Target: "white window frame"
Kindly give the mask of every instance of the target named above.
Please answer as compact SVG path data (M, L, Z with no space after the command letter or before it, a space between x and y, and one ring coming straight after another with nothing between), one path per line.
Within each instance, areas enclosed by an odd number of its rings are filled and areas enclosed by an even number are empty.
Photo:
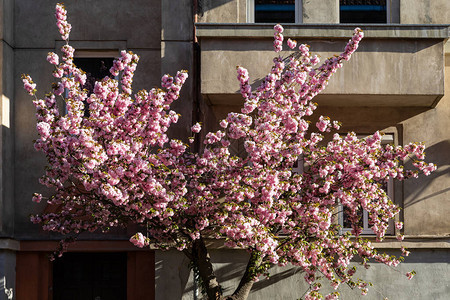
M372 229L369 225L369 215L367 211L363 209L363 214L362 218L363 224L363 229L361 234L366 235L375 235ZM385 133L382 137L381 144L383 145L390 144L394 145L395 140L393 133ZM391 200L394 201L394 182L392 178L389 178L387 185L387 189L386 193ZM338 221L339 225L343 226L344 222L344 212L343 208L340 203L337 208L338 210ZM393 220L389 220L389 226L385 232L390 235L394 234ZM339 234L343 234L346 232L352 231L352 228L347 228L341 227ZM368 137L368 135L357 135L357 139L362 139Z
M247 16L246 14L247 23L255 23L255 0L247 0ZM291 24L298 24L302 23L302 0L295 0L295 23L288 23Z

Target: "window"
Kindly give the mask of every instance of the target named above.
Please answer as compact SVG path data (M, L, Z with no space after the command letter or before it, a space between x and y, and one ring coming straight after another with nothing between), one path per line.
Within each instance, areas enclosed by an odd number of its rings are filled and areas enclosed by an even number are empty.
M340 23L387 23L388 5L390 1L382 0L340 0Z
M357 212L360 217L359 226L363 229L362 234L370 235L374 234L369 224L369 215L367 211L363 210ZM353 230L351 229L351 223L346 214L341 204L338 208L338 223L342 226L341 233ZM391 177L387 182L381 183L383 189L392 200L394 196L393 189L393 181ZM394 143L394 134L383 134L381 143L385 145ZM388 234L393 234L394 232L393 226L389 226L388 230L385 232ZM363 138L367 136L358 136L358 138Z
M248 17L249 22L260 23L299 23L300 17L300 5L299 0L248 0L249 13L247 17Z
M119 300L126 299L127 295L127 253L65 253L62 257L55 260L53 266L53 300L89 299L102 300L106 299L111 300Z

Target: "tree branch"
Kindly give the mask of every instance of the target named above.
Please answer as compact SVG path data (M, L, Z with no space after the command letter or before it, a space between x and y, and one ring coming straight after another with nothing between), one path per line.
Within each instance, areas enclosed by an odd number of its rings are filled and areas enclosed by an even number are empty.
M259 251L252 251L249 260L244 274L238 286L232 295L225 298L227 300L242 300L247 298L254 283L256 279L260 273L260 268L263 262L263 257Z

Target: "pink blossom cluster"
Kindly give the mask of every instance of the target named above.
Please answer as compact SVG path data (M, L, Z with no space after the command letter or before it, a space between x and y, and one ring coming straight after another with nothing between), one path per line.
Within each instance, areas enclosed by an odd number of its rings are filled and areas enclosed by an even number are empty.
M22 75L22 81L24 85L24 89L26 90L29 95L34 95L36 91L36 85L32 80L32 78L28 75Z
M407 271L406 275L409 281L410 280L416 275L416 272L413 270L414 271L408 272Z
M143 236L143 234L139 232L140 233L136 233L135 235L130 238L130 242L134 244L136 246L140 248L142 248L149 245L149 239Z
M282 51L282 46L283 40L284 38L282 33L284 30L284 29L280 24L276 24L274 28L275 29L274 38L274 46L275 52L279 52Z
M47 58L47 60L50 64L57 65L59 64L59 59L58 55L52 52L49 52Z
M55 16L57 20L57 23L56 23L60 33L63 40L68 40L71 29L71 25L67 21L67 12L63 4L59 3L56 5L56 9Z
M294 40L288 39L287 43L289 48L291 49L295 49L297 45L297 42Z
M110 70L110 73L115 76L118 76L121 71L123 72L121 79L122 89L125 93L130 94L132 93L131 84L133 80L134 73L136 69L138 61L139 61L139 57L131 52L121 51L121 57L114 61L113 65Z
M201 130L201 126L198 122L191 127L191 131L194 133L199 133Z
M321 116L316 124L319 133L310 128L308 120L318 105L311 101L327 84L331 76L355 50L362 37L362 31L357 29L341 55L326 59L319 67L318 56L311 56L308 45L298 46L298 54L284 58L276 57L269 73L255 90L250 87L248 70L238 66L237 73L244 105L240 113L231 113L220 122L221 130L205 134L203 149L195 154L182 141L169 138L166 131L180 117L169 107L179 96L180 90L187 78L186 71L178 72L176 76L163 75L160 89L142 90L132 96L131 84L138 59L135 54L123 52L110 71L115 76L122 74L121 80L107 77L96 83L94 91L89 97L81 87L84 73L73 64L73 48L67 44L63 48L62 63L50 53L48 61L55 66L59 81L43 99L35 98L38 137L34 147L45 154L49 165L40 182L56 191L46 202L61 209L57 212L33 216L31 221L42 224L44 229L65 234L99 230L136 223L146 228L146 234L137 233L129 240L138 247L154 245L163 249L174 247L180 250L189 249L195 241L204 238L224 239L227 247L238 247L259 253L267 264L285 265L289 263L301 267L305 273L305 280L314 287L307 295L308 299L319 299L320 286L314 284L318 273L329 279L335 290L343 283L367 292L367 283L354 279L355 270L349 262L358 255L366 266L370 259L394 266L400 263L398 259L377 252L370 242L360 237L359 212L362 208L368 212L370 225L379 240L383 239L389 224L399 210L383 189L382 184L390 178L402 180L433 171L436 166L423 162L425 148L420 143L401 146L382 145L380 132L359 140L353 132L343 137L336 133L331 141L326 141L320 132L327 132L339 127L339 123ZM335 216L339 207L346 211L353 228L353 232L341 235ZM67 113L60 116L55 99L65 88ZM276 50L281 49L283 28L279 24L275 28ZM35 88L29 76L24 76L24 88L32 95ZM245 150L243 155L233 155L232 146L240 142ZM304 173L298 175L292 170L299 160L304 162ZM414 170L407 170L402 162L414 158ZM202 126L198 123L191 127L193 133L199 133ZM89 106L90 116L84 116L84 103ZM336 299L337 293L330 293L326 299ZM34 195L34 201L41 201L42 195Z

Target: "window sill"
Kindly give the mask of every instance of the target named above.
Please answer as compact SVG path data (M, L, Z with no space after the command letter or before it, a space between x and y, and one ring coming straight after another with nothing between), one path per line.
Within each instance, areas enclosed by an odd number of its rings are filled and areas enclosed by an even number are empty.
M285 30L284 34L292 38L312 37L317 38L349 38L354 28L359 26L365 31L365 38L394 38L417 39L447 39L450 35L450 24L421 24L417 25L413 24L314 24L283 24ZM197 37L201 39L212 38L273 38L273 24L249 23L195 23Z

